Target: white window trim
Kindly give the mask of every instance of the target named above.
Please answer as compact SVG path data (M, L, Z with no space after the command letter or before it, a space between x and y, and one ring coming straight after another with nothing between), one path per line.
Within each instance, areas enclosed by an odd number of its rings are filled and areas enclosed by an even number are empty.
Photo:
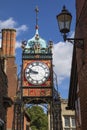
M68 129L72 130L74 127L76 130L76 125L74 126L72 126L72 117L76 118L72 115L64 115L63 118L63 130ZM69 117L70 122L70 126L65 126L65 117Z

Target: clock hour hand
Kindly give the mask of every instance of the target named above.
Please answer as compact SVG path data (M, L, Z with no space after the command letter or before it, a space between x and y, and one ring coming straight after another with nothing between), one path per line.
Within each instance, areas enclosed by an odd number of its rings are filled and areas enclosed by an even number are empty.
M38 72L31 69L30 69L29 73L36 74L38 74Z

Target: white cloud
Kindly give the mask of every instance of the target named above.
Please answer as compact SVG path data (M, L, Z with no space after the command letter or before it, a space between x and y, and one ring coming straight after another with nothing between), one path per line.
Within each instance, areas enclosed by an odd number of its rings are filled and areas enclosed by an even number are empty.
M10 18L4 21L0 20L0 29L5 28L12 28L16 26L16 22L12 19L14 18Z
M70 34L70 38L74 38L75 34L75 32L71 31Z
M26 31L28 28L26 25L20 25L18 26L18 23L11 17L6 20L0 20L0 30L4 28L13 28L16 29L17 32L17 36L18 36L18 34L20 34L21 32ZM17 26L18 26L18 27Z
M20 41L16 41L15 49L16 48L20 48L21 46L21 42Z
M17 36L22 33L22 32L27 31L28 27L25 25L19 25L18 27L18 23L11 17L5 20L0 20L0 30L4 29L5 27L5 29L8 28L12 28L16 29L16 36ZM16 44L16 48L22 47L21 46L21 42L17 41ZM0 40L0 48L1 46L1 39ZM1 33L0 36L1 37Z
M17 31L23 31L21 30L26 31L28 29L26 25L23 25L19 27L18 26Z
M58 77L58 83L60 84L65 78L70 76L71 65L72 57L72 52L73 48L72 44L68 42L64 43L65 42L60 42L56 44L54 44L53 53L53 63L55 67L54 66L54 71L55 71Z
M21 32L28 30L28 27L25 25L21 25L20 27L16 28L17 33L17 37Z

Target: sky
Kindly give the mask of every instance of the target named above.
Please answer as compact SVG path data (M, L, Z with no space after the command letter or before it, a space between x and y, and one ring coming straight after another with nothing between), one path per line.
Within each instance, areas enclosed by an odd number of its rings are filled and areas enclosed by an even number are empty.
M48 42L50 40L54 41L53 42L53 58L54 72L56 73L57 77L58 90L62 98L68 98L69 85L70 79L71 66L72 58L73 45L72 44L67 42L65 43L63 42L63 38L59 30L56 18L56 15L60 13L62 9L63 5L65 5L67 9L71 12L73 18L72 19L71 30L69 34L69 37L73 37L74 36L75 26L75 13L76 15L75 8L75 0L71 1L73 0L0 0L0 30L3 28L12 28L16 29L16 49L15 54L16 58L16 62L18 70L18 74L20 73L22 62L22 53L21 44L23 40L27 40L32 38L35 34L35 30L36 18L35 9L37 5L39 9L38 17L39 35L45 40ZM1 37L0 40L1 42Z

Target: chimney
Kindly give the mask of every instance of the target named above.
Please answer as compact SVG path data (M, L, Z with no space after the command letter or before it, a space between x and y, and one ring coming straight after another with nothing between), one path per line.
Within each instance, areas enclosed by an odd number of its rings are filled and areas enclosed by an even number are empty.
M14 29L2 29L2 56L10 57L15 56L15 50L16 36L16 30Z

